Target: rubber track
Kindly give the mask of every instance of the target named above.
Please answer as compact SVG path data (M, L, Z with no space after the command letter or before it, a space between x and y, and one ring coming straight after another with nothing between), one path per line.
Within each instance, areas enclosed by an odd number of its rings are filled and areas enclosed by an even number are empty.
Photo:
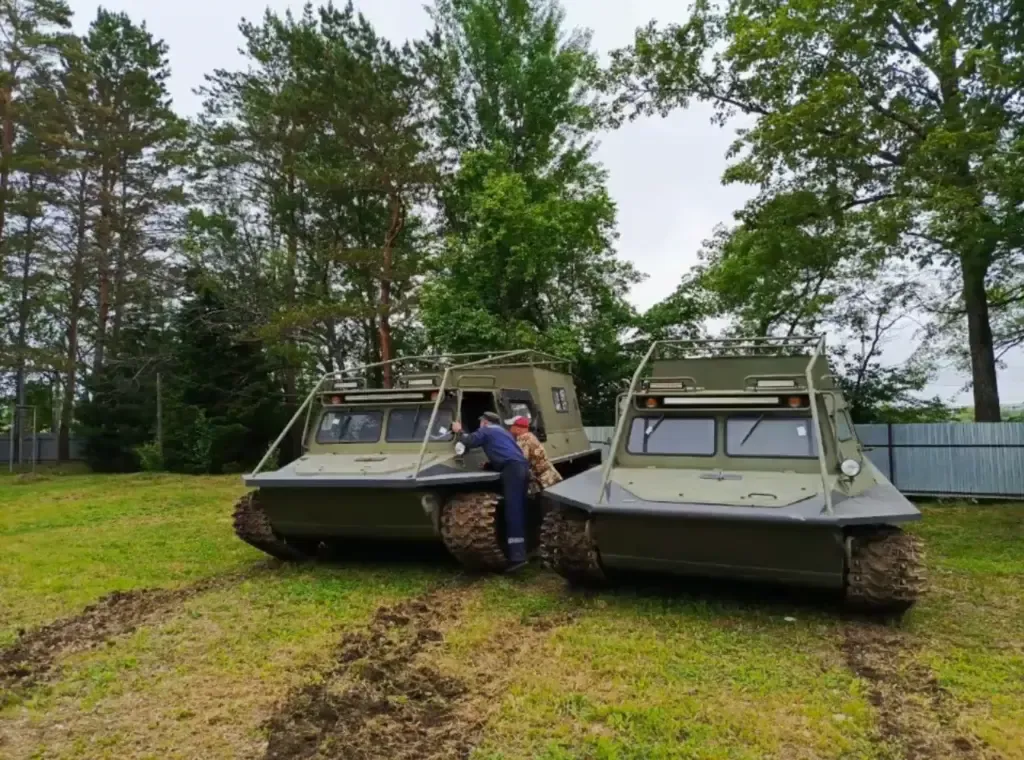
M866 534L854 534L852 538L851 553L847 577L846 597L851 606L871 611L901 612L911 607L925 591L924 552L919 538L905 533L897 528L887 526L877 531Z
M295 547L290 545L274 532L268 517L259 505L256 492L251 492L240 498L235 507L233 519L235 533L240 539L275 558L287 561L300 561L308 559L307 555Z
M541 556L544 565L575 584L584 585L598 585L605 583L606 577L602 568L597 547L587 534L587 524L589 517L584 513L556 508L548 511L544 516L541 527Z
M444 506L441 517L441 532L443 541L449 552L467 568L477 570L501 570L509 564L501 545L497 521L499 517L499 496L489 492L469 492L455 494Z

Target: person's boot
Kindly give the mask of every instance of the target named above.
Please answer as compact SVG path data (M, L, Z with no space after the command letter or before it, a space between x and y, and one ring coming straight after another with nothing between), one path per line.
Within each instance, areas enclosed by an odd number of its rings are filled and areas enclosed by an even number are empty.
M504 571L506 573L513 573L518 571L527 566L529 562L525 549L525 542L521 543L515 544L510 547L508 564Z

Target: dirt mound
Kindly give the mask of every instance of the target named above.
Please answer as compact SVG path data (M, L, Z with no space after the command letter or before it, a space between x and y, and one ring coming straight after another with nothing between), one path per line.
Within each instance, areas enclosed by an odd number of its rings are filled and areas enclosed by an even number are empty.
M856 674L870 683L869 698L878 713L880 740L900 748L904 760L930 760L956 758L967 760L981 760L990 756L983 742L961 730L956 725L959 709L953 697L943 689L929 669L911 660L909 636L898 628L867 622L854 622L846 625L844 651L848 665Z
M118 591L104 596L78 614L29 631L24 631L12 645L0 650L0 688L26 688L44 679L52 669L57 659L64 655L97 647L112 638L130 633L140 625L168 612L192 597L239 580L240 573L212 577L184 587L173 589L143 589L124 592Z
M264 758L276 760L321 757L353 758L416 758L460 756L466 754L467 740L453 714L456 700L466 692L462 683L442 675L430 665L414 662L419 653L444 641L438 625L459 613L462 596L447 589L377 610L368 630L349 634L342 639L331 667L318 682L306 686L290 695L269 723L269 742Z
M468 586L438 590L422 597L378 609L367 631L347 634L340 643L332 664L315 682L293 692L268 722L269 738L264 760L295 760L301 758L336 758L346 760L432 760L468 757L491 713L499 707L513 663L553 628L570 623L574 616L566 613L534 616L518 623L473 652L472 661L460 679L444 674L431 661L444 645L444 630L458 622Z

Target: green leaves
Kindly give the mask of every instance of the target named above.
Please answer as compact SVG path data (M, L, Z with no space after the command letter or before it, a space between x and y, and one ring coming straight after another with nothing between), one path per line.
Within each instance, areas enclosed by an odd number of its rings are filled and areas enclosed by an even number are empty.
M482 350L535 347L575 360L585 418L603 420L605 409L615 410L608 391L625 369L617 357L624 332L634 326L636 316L624 299L629 286L640 279L636 270L614 256L615 209L606 189L604 172L590 161L594 131L605 117L592 88L597 68L586 33L564 33L562 10L551 0L438 0L431 12L436 26L428 41L417 48L437 111L434 127L449 163L441 191L444 245L431 277L425 281L419 302L428 340L439 349Z
M1017 273L1024 271L1017 215L1006 211L1024 199L1005 170L1012 165L1015 177L1024 169L1024 155L1015 149L1024 128L1024 62L1019 35L1006 34L1020 11L1013 0L923 4L901 0L797 0L749 0L725 2L698 1L685 24L641 29L632 48L615 53L606 81L621 114L664 112L697 99L713 103L722 122L739 113L753 119L753 126L738 131L725 180L760 184L764 197L804 197L810 210L818 205L814 198L843 200L838 210L860 209L834 218L837 234L873 249L872 258L890 257L963 270L959 294L967 315L979 419L999 419L995 358L986 290L994 267L1005 282L1008 259ZM728 245L752 252L758 245L801 261L799 223L777 215L773 242L749 228L730 237ZM864 259L862 253L826 245L842 258Z

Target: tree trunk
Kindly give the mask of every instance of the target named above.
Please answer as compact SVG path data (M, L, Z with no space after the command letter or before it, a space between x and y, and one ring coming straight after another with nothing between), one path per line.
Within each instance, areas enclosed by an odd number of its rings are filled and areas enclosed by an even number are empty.
M97 264L98 286L97 324L93 372L97 373L103 368L106 358L107 330L111 304L110 255L112 239L112 215L111 170L105 166L102 173L100 195L100 215L97 232Z
M964 290L964 300L968 322L968 339L971 358L975 415L975 422L998 422L1002 420L997 380L995 352L991 326L985 279L986 275L985 266L964 256L962 263Z
M286 262L284 298L291 314L297 300L298 250L298 228L295 207L296 189L297 185L295 171L289 166L290 158L286 156L288 196L290 207L285 228L287 258ZM284 369L284 382L285 407L289 418L301 402L298 398L297 368L293 366L293 351L287 350L287 364ZM298 458L301 452L301 428L296 426L282 441L279 456L279 464L282 466ZM295 344L290 329L286 329L283 342L287 349L291 349Z
M21 405L26 405L26 394L25 371L28 330L28 322L30 314L29 302L30 290L29 285L32 262L32 235L33 219L28 219L25 238L25 249L21 258L20 287L18 313L18 326L15 350L16 372L16 404Z
M392 338L388 311L391 297L389 280L382 280L380 298L380 316L378 324L381 361L386 362L392 360ZM383 388L393 388L392 366L386 363L382 368Z
M21 258L20 287L18 310L18 324L15 348L15 400L18 407L25 407L27 403L26 374L26 357L28 333L28 323L30 315L30 279L32 267L32 260L34 219L30 217L26 220L24 247ZM15 418L12 422L15 435L13 456L16 461L20 461L22 444L25 436L24 425L25 409L16 410ZM34 191L34 178L29 179L29 192Z
M126 248L134 242L133 235L129 232L127 216L126 161L122 158L119 167L121 190L117 217L118 221L118 237L114 262L111 307L112 311L110 337L108 344L112 353L117 354L127 298L125 291L127 261L130 253Z
M84 260L86 253L86 207L87 175L83 172L80 179L76 227L76 242L75 257L72 269L67 335L67 353L66 357L64 389L58 437L58 462L66 462L70 460L70 426L72 422L74 410L74 399L77 381L78 346L79 328L82 295L84 290Z
M385 236L382 252L378 327L381 361L387 362L393 359L392 346L392 335L390 321L391 297L391 289L393 278L393 255L394 245L404 225L405 218L403 202L396 194L392 194L390 200L391 210L389 226ZM393 388L392 365L384 364L382 374L384 388Z
M11 165L11 159L13 150L15 126L12 111L12 103L13 95L11 87L0 89L0 111L3 119L2 130L2 138L0 138L0 245L5 239L5 233L7 202L9 188Z

